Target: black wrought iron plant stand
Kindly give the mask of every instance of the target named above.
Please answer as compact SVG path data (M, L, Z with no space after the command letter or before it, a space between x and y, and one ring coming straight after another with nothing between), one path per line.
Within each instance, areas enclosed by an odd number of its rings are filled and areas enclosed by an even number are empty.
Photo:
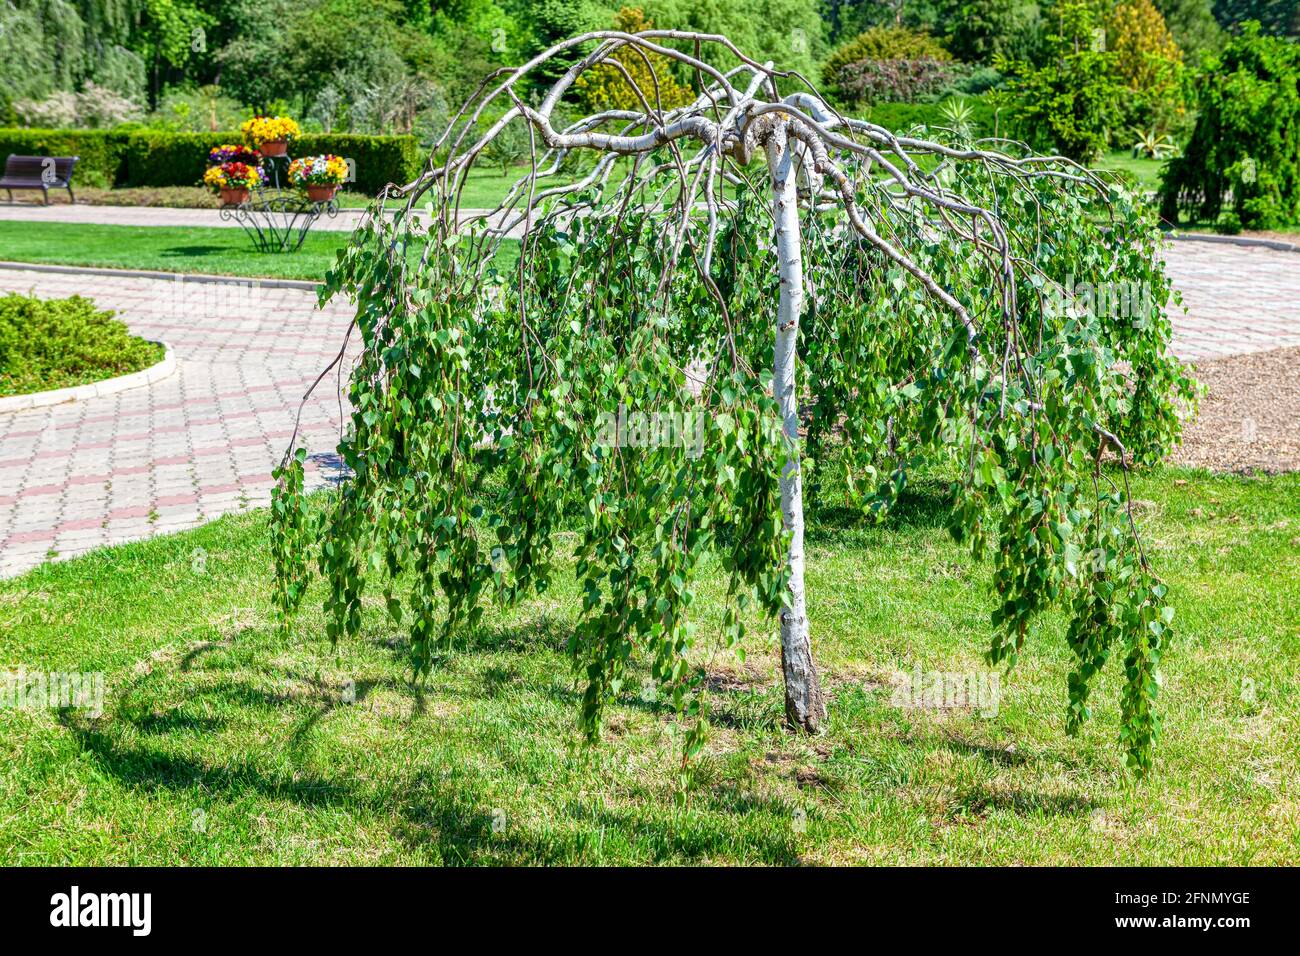
M249 199L239 204L222 204L218 213L223 220L237 222L250 237L259 252L296 252L302 245L313 224L323 215L333 218L338 214L339 207L336 197L326 201L313 201L289 186L287 174L291 159L287 156L263 156L260 166L261 183L250 192Z

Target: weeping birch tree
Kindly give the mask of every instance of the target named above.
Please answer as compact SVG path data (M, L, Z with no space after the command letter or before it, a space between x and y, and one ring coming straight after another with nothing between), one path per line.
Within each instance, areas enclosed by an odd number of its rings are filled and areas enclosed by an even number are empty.
M1147 770L1159 722L1153 706L1173 611L1144 551L1128 490L1129 468L1158 459L1179 436L1178 406L1193 388L1169 350L1168 297L1155 220L1129 193L1065 159L941 129L904 136L837 112L804 77L749 58L724 36L649 30L588 32L489 77L456 116L417 180L385 191L331 271L323 297L346 293L355 303L356 361L346 346L317 382L347 371L351 421L338 449L352 475L319 510L302 495L305 450L291 440L272 503L277 603L286 625L319 568L332 640L360 629L363 588L381 591L390 617L409 633L414 671L424 674L459 634L479 628L485 608L542 593L570 556L584 596L567 648L583 692L580 726L591 738L639 665L689 728L686 757L700 747L706 722L702 649L722 645L743 655L745 631L778 624L787 721L794 730L818 732L828 716L813 652L817 596L805 594L805 502L823 496L882 521L919 474L944 483L951 532L993 568L988 661L1010 667L1029 643L1060 629L1039 620L1048 606L1062 606L1073 659L1065 723L1071 733L1089 716L1089 689L1112 653L1122 658L1121 741L1133 766ZM460 199L469 173L511 126L526 129L531 166L495 210L465 209ZM557 125L554 116L581 76L617 70L640 104ZM698 588L725 582L724 610L700 620ZM687 105L663 104L664 70L696 92Z

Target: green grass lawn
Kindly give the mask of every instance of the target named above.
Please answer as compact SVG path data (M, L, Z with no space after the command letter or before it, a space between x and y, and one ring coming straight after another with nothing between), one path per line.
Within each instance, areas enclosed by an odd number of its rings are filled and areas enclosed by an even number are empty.
M831 697L829 732L813 740L783 732L776 655L770 639L751 638L746 664L711 653L713 732L686 788L678 784L673 720L632 692L612 708L603 742L585 752L574 732L578 698L562 651L581 597L563 572L554 591L511 612L490 612L484 634L452 654L420 689L407 683L404 639L368 594L363 638L329 649L318 610L308 610L288 639L276 635L269 603L265 513L229 517L192 532L94 554L0 583L0 662L14 669L105 671L108 690L104 715L0 709L0 864L676 863L1297 864L1300 856L1300 476L1233 478L1161 470L1135 483L1150 548L1172 588L1179 637L1166 660L1161 706L1166 728L1153 776L1135 781L1117 748L1117 661L1095 691L1096 716L1077 740L1062 733L1067 654L1058 617L1043 621L1020 668L1004 678L998 715L897 709L884 685L895 670L976 671L988 633L988 571L948 541L933 499L918 498L881 528L823 514L809 541L809 583L815 647ZM717 618L719 587L701 589L700 620Z
M1160 184L1160 174L1164 164L1164 160L1156 160L1145 157L1134 157L1130 151L1115 151L1102 156L1095 165L1095 169L1124 172L1131 174L1143 190L1156 191Z
M93 225L0 221L0 259L11 261L129 269L322 281L351 234L346 232L318 230L308 234L302 249L288 253L259 253L241 229L224 227L201 228L191 227ZM518 257L518 241L504 240L494 259L499 269L513 269ZM423 246L412 246L408 253L412 261L418 260Z
M321 280L348 238L348 232L316 230L308 235L302 248L292 253L258 253L242 229L225 227L128 226L0 221L0 258L13 261L193 273Z

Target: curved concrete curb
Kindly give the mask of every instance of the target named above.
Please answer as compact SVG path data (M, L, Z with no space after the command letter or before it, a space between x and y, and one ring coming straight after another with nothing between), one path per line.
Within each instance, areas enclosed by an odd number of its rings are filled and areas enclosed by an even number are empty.
M153 384L166 378L176 372L177 364L173 350L163 342L154 344L162 344L165 350L164 358L153 366L137 372L79 386L0 398L0 415L114 394L130 389Z
M100 267L88 267L39 263L28 263L0 260L0 269L61 274L143 278L202 283L232 283L249 284L264 288L281 288L317 291L322 283L314 281L226 275L119 269Z
M1168 237L1177 241L1192 241L1235 245L1245 247L1267 248L1276 251L1300 253L1300 244L1290 243L1276 240L1212 234L1184 233L1170 230Z

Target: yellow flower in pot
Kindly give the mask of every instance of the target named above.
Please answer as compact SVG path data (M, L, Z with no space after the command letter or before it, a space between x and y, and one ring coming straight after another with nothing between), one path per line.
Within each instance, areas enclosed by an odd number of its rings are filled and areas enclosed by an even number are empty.
M257 116L246 121L240 126L245 142L262 152L266 156L277 157L286 155L289 142L298 138L301 132L297 123L290 118L277 116L273 117Z

